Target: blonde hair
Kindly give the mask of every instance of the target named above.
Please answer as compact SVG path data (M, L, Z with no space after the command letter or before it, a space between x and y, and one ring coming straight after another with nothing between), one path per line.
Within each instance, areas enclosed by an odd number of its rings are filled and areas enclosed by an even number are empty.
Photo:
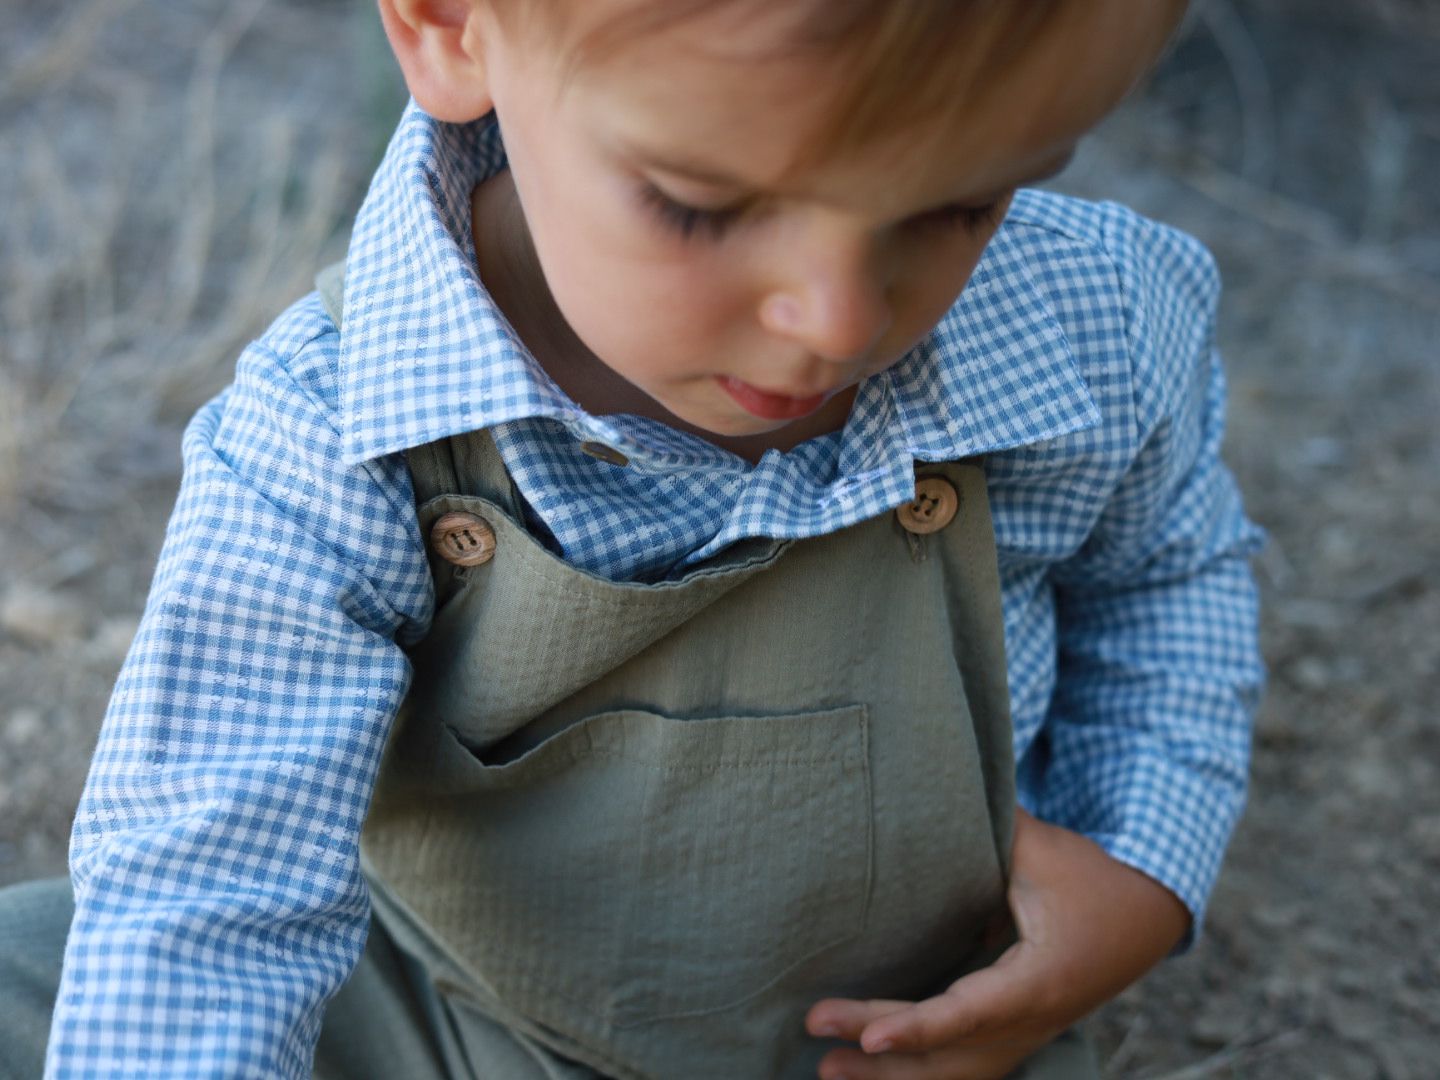
M627 45L698 16L745 5L772 13L782 1L793 9L788 33L756 61L798 55L844 66L845 78L834 81L825 121L793 166L860 148L885 133L959 113L990 76L1011 63L1057 22L1057 14L1085 0L641 0L582 35L567 32L565 6L582 0L494 0L503 13L537 18L550 38L559 42L570 73L615 58Z

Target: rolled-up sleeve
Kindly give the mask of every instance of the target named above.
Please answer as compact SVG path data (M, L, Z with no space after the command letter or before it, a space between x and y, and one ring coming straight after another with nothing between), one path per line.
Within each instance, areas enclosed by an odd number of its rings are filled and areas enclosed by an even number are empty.
M1258 604L1248 561L1264 542L1261 532L1246 519L1234 480L1220 458L1226 386L1213 338L1218 284L1207 253L1190 239L1132 218L1142 232L1128 260L1135 455L1115 484L1082 548L1050 569L1057 641L1055 682L1045 721L1046 765L1032 798L1039 815L1092 837L1112 856L1148 874L1175 893L1194 915L1197 931L1226 846L1244 804L1252 723L1264 679L1258 644Z
M72 835L71 869L76 905L47 1059L47 1077L307 1077L324 1005L354 967L366 936L369 900L358 866L358 840L387 733L410 679L400 642L424 632L432 600L402 459L384 459L352 466L341 461L334 407L335 334L313 301L298 306L240 359L234 385L198 413L184 434L184 477L143 618L107 711Z

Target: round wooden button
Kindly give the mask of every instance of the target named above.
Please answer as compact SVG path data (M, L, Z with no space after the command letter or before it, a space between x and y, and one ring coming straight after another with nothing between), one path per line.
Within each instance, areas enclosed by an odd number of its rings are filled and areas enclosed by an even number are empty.
M496 541L492 527L480 516L466 512L448 512L435 521L430 532L430 541L433 549L443 558L453 564L464 567L479 565L489 561L495 553Z
M941 476L925 476L917 479L915 497L913 501L896 509L897 518L904 529L913 534L922 535L937 532L952 521L958 509L959 497L953 485Z
M588 441L580 444L580 450L590 456L613 465L623 467L629 464L628 457L614 448L600 442Z

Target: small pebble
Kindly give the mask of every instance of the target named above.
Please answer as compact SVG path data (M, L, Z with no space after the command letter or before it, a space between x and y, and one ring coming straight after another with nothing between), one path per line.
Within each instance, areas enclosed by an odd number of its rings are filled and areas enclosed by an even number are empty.
M33 706L22 705L14 708L3 722L3 729L0 729L0 738L6 746L19 750L25 748L33 743L42 731L43 719L41 711Z
M85 619L83 611L78 604L61 595L24 586L11 586L0 600L0 631L31 644L52 647L73 641L82 634Z

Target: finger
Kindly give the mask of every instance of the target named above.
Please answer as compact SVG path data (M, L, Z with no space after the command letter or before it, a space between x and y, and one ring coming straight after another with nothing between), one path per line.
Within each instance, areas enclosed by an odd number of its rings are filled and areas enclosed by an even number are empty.
M912 1007L911 1002L876 999L868 1000L836 999L818 1001L807 1013L805 1024L807 1032L813 1036L823 1038L835 1038L858 1041L862 1029L871 1022Z
M943 993L907 1008L878 1016L865 1025L858 1038L867 1053L901 1052L915 1053L1013 1028L1029 1028L1044 1002L1042 969L1030 960L1031 953L1022 943L1011 948L994 964L962 977Z
M979 1048L957 1047L931 1053L870 1055L851 1048L838 1049L823 1057L817 1069L817 1076L823 1080L963 1080L999 1080L1010 1075L1037 1047L1028 1044Z

